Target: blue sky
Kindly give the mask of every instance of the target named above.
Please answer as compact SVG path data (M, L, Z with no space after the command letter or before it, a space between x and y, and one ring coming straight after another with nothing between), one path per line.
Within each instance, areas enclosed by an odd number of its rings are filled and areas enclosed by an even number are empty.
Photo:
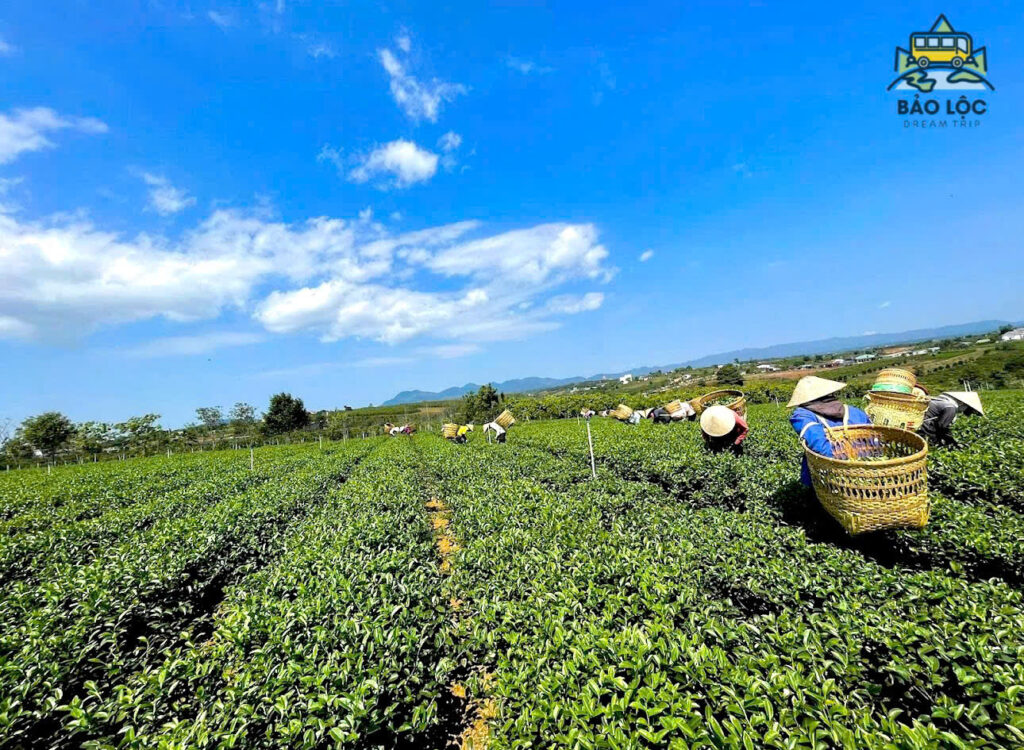
M398 391L534 375L589 375L745 346L1024 315L1021 292L1024 168L1024 17L1015 3L723 3L652 4L520 3L494 11L483 4L327 3L45 3L14 0L0 8L0 358L5 363L0 418L58 408L76 420L109 420L155 411L172 427L192 419L194 407L248 401L263 408L273 392L290 390L314 409L382 402ZM941 13L990 51L989 110L978 129L904 129L890 83L894 48Z

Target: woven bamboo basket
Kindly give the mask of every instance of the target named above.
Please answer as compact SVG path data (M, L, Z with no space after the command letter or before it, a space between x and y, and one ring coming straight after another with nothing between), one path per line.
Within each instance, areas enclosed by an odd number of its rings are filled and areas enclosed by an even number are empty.
M899 388L899 392L910 393L917 384L916 376L912 371L900 368L885 368L880 371L876 377L875 384L877 386L885 385L890 386L895 386Z
M827 429L835 457L826 457L814 452L804 442L804 449L816 494L823 507L852 535L889 528L921 528L927 524L930 509L927 488L927 445L921 437L907 430L876 425L854 425Z
M928 397L909 394L873 391L866 395L868 403L865 410L874 424L916 431L921 427L929 402Z
M742 391L731 389L724 389L711 392L703 395L691 400L690 403L698 416L702 413L704 409L721 399L732 396L733 400L724 404L742 417L746 417L746 398Z
M609 416L611 416L622 421L628 420L633 415L633 410L628 406L624 404L619 404L614 410L609 411Z
M509 429L516 421L511 412L506 409L493 421L497 422L504 429Z
M457 424L449 423L445 423L442 427L442 435L444 438L451 439L455 438L457 434L458 426Z
M682 402L679 400L674 400L663 406L663 408L670 414L676 413L682 408Z

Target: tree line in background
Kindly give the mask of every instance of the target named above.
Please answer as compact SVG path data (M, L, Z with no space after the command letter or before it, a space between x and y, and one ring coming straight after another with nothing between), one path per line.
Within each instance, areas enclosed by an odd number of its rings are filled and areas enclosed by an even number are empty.
M60 461L86 461L173 452L245 447L273 442L295 442L322 437L333 440L380 434L386 421L396 424L414 423L420 429L436 429L444 421L481 424L493 419L507 407L520 419L571 418L584 407L600 411L624 402L637 409L662 404L675 398L688 399L715 388L743 388L750 403L787 401L796 379L760 379L748 381L738 362L698 371L686 366L670 373L652 372L655 381L621 386L616 380L559 393L504 395L488 384L456 401L428 404L307 411L302 400L287 393L274 394L262 416L252 405L240 401L226 412L218 406L196 408L196 422L179 429L162 429L159 414L143 414L115 424L91 421L76 424L60 412L49 412L28 418L19 425L0 419L0 463L15 467ZM878 359L830 370L828 377L836 377L851 385L844 395L851 399L866 391L878 370L890 366L911 366L931 392L968 387L979 389L1021 387L1024 383L1024 347L1018 342L998 343L974 354L949 348L941 354L920 358L907 365L898 360ZM790 358L788 365L825 362L830 355Z
M146 414L115 423L89 421L76 424L61 412L48 412L27 418L15 428L9 421L0 425L0 453L7 464L21 465L25 463L51 462L57 460L96 460L104 456L128 457L162 452L261 444L274 437L296 433L309 427L313 417L305 408L302 400L284 392L273 396L265 414L258 416L255 406L239 401L226 414L220 406L196 408L197 421L180 429L164 429L159 424L160 414Z

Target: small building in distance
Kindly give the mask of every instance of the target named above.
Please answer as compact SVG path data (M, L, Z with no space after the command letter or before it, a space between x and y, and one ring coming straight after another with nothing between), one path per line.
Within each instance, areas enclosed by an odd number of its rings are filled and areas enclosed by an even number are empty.
M989 338L983 338L978 340L974 343L978 344L982 344L991 343L991 339Z
M1004 333L1000 336L1000 341L1017 341L1024 340L1024 327L1019 327Z
M628 373L623 375L618 378L621 384L627 384L633 382L634 376L630 373Z
M875 359L877 355L870 353L866 353L855 357L855 361L859 362L863 362L868 361Z
M757 364L757 369L766 372L775 372L780 369L776 366L769 363Z

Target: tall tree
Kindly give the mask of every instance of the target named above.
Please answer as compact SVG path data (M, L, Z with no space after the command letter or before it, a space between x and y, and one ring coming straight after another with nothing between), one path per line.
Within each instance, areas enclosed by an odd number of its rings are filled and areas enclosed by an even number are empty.
M196 409L196 413L197 417L206 429L213 430L223 425L224 421L223 413L220 406L212 407L200 407Z
M309 423L309 415L305 408L302 400L285 393L279 393L271 397L269 407L264 417L264 423L267 433L274 434L289 432L301 429Z
M156 424L161 416L157 414L147 414L140 416L132 417L124 422L118 424L117 428L121 434L122 444L133 450L144 451L154 443L161 432L161 428Z
M229 418L232 424L238 426L250 426L256 422L256 410L254 406L244 402L236 402L229 414Z
M503 396L490 384L485 384L475 393L466 394L463 398L458 411L458 419L465 423L485 422L496 416L503 401Z
M54 457L59 450L65 446L74 433L74 427L71 421L64 415L58 412L47 412L24 420L19 429L20 436L26 442L49 458Z
M92 421L76 424L75 433L72 443L77 454L95 455L101 453L105 446L112 440L111 429L109 424Z
M716 377L716 383L724 385L733 385L742 386L744 381L742 373L738 367L734 364L726 364L717 370Z

